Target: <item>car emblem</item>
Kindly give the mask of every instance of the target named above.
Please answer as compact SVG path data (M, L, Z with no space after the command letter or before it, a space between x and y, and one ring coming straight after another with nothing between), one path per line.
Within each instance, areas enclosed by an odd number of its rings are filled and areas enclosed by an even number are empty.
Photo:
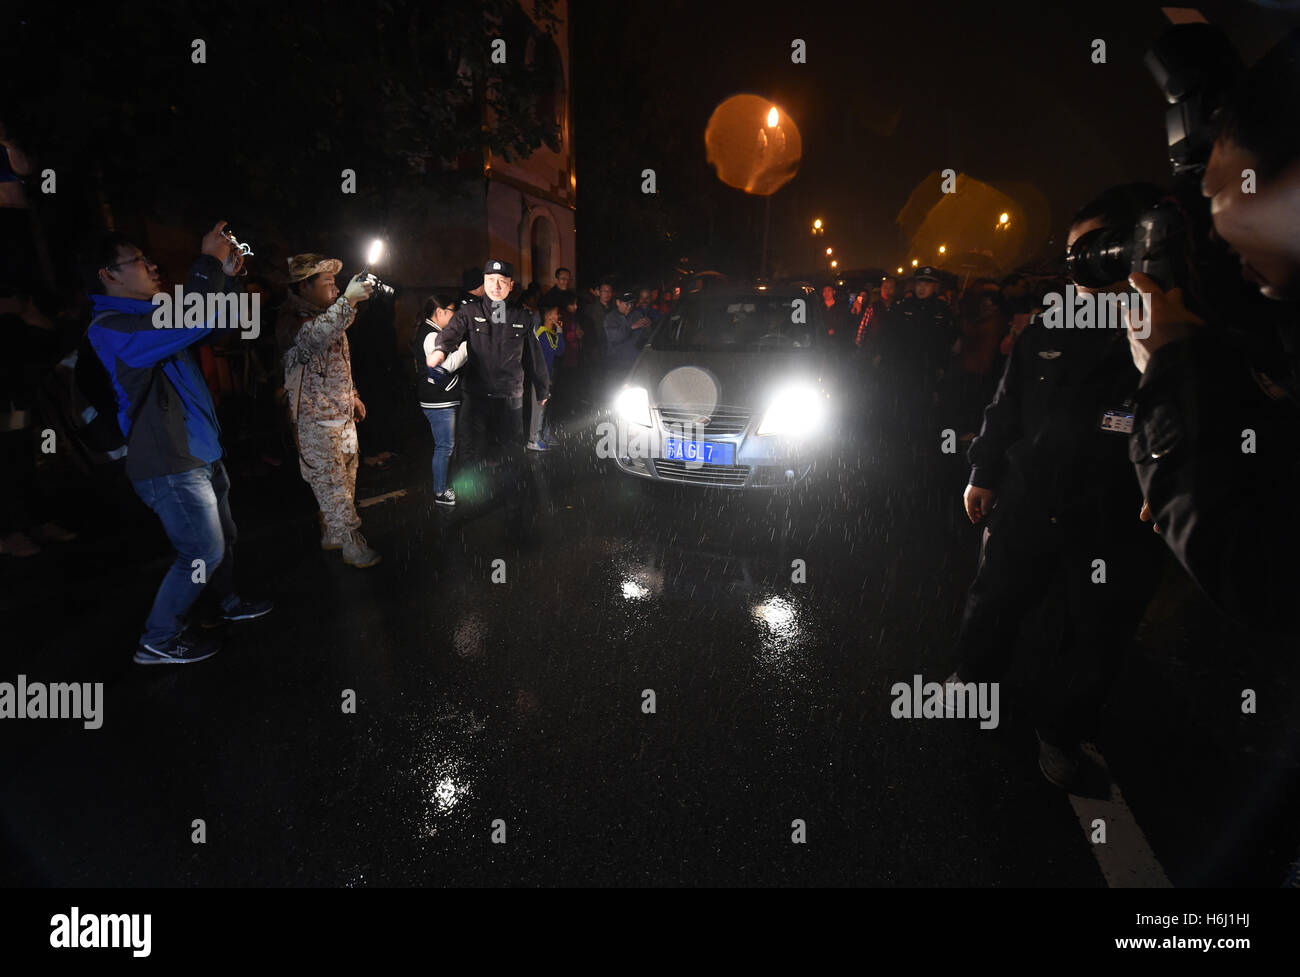
M701 415L694 418L694 424L697 426L706 426L712 421L709 415Z

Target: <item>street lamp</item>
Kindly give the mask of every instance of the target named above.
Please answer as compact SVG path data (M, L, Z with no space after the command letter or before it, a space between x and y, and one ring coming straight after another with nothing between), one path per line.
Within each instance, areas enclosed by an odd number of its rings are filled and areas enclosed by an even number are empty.
M1006 212L1002 212L999 217L999 223L1004 225L1009 222L1009 214Z
M826 255L830 257L833 253L833 248L829 247L827 248L826 249Z
M912 267L918 267L919 263L918 259L914 258L911 262Z
M904 267L900 266L897 269L897 273L901 275L904 271Z
M835 270L838 266L838 261L836 260L832 260L831 263L831 268Z
M946 254L946 246L940 245L938 249L939 254Z
M802 155L802 139L793 118L768 98L753 94L740 94L726 98L715 107L709 118L704 135L707 162L715 168L718 178L726 185L763 199L761 214L754 214L763 243L757 255L759 276L770 275L769 260L771 197L796 175Z

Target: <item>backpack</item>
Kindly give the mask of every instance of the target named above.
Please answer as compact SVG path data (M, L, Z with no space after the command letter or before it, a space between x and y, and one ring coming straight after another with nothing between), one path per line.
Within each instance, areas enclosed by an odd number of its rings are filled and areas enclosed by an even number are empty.
M37 394L37 408L45 425L56 432L56 442L68 450L59 452L84 473L90 474L95 468L116 462L127 455L126 438L118 425L116 396L111 377L89 341L88 326L74 351L46 376ZM136 417L149 395L148 387L136 411ZM90 325L94 325L102 315L92 318Z

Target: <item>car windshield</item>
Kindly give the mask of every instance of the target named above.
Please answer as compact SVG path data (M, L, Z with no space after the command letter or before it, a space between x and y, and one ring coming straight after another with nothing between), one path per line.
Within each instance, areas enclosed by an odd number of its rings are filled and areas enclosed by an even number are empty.
M656 350L704 351L740 351L751 352L805 350L813 347L816 335L817 304L804 295L760 296L702 298L683 306L663 322L651 338L650 346Z

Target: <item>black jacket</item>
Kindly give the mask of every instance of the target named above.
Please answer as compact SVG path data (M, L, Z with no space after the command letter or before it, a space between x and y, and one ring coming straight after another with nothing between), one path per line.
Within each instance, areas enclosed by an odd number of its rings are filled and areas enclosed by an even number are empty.
M1207 332L1195 338L1168 344L1152 355L1138 391L1137 425L1130 456L1163 539L1196 582L1219 607L1235 619L1255 629L1300 632L1297 608L1300 584L1300 409L1284 388L1296 386L1294 371L1266 372L1254 359L1244 336Z
M579 307L579 320L584 331L583 345L585 353L595 359L603 358L608 350L608 339L605 333L604 322L606 315L611 311L616 311L616 305L612 300L607 308L594 298Z
M881 336L882 365L896 378L922 382L928 387L936 384L938 369L952 371L952 347L961 333L952 307L935 296L922 300L912 296L895 303L886 329Z
M822 302L820 306L825 334L825 345L832 350L847 350L851 348L856 338L857 319L851 315L849 301L841 299L828 309Z
M1036 321L1025 330L1014 347L992 400L985 409L982 429L969 448L970 484L997 491L999 504L1092 525L1105 532L1111 524L1138 534L1151 532L1138 519L1142 498L1128 458L1130 436L1123 431L1123 415L1130 412L1140 376L1133 365L1126 334L1119 330L1050 329ZM1122 430L1108 430L1102 424L1107 411L1112 411L1110 425Z
M464 384L461 369L468 354L466 343L449 353L441 365L441 370L437 374L427 367L426 343L433 334L435 350L437 327L427 318L418 326L413 342L412 350L416 364L416 376L422 378L417 385L418 404L423 408L440 408L455 407L461 403Z
M549 382L543 357L532 328L532 313L521 305L507 301L505 323L491 322L491 301L485 297L476 297L461 305L439 336L436 348L449 355L464 341L468 342L469 354L470 394L476 396L519 398L523 395L525 378L530 379L539 401L549 397Z

